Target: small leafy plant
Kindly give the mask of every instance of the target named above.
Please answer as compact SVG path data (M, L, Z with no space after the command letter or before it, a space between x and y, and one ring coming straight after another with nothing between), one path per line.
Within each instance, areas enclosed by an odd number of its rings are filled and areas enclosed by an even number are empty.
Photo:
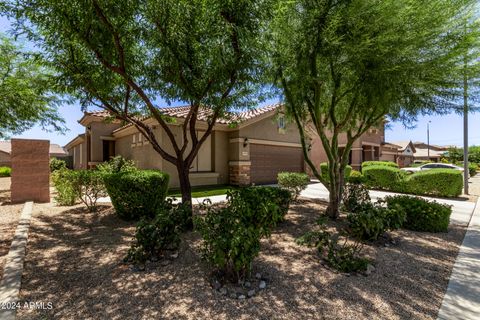
M0 177L10 177L11 175L11 168L9 167L0 167Z
M370 203L371 201L368 190L364 186L360 184L354 184L348 183L350 184L346 184L343 190L342 200L343 202L343 209L348 212L356 212L366 205Z
M111 173L128 172L137 170L137 168L134 161L132 160L128 160L119 155L112 158L108 161L97 165L97 169L103 173Z
M310 179L307 174L303 173L287 172L279 172L277 178L279 186L286 189L291 192L294 201L296 201L301 191L305 190L307 186L310 181Z
M54 172L62 169L66 169L67 168L67 164L66 161L65 161L54 157L50 159L50 172Z
M62 206L70 206L74 205L77 199L77 194L74 185L74 171L64 168L57 170L52 173L52 180L57 193L54 198L57 203Z

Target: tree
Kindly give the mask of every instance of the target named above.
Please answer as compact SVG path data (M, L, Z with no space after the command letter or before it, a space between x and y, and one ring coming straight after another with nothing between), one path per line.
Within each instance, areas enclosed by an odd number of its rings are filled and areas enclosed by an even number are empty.
M0 34L0 138L5 138L12 134L18 134L30 128L34 125L38 123L45 129L52 128L60 132L64 130L62 126L63 121L57 111L57 107L60 101L52 92L51 73L38 62L34 58L31 54L23 51L4 35Z
M69 3L62 0L24 0L11 2L6 11L18 19L17 30L25 32L31 40L42 46L45 60L57 69L59 82L73 95L80 98L84 107L93 106L108 110L111 114L136 127L163 159L175 165L179 176L183 202L191 204L191 188L189 178L189 169L201 146L211 133L216 122L221 117L228 117L231 111L253 105L260 85L263 49L259 37L266 21L265 1L245 0L232 1L210 0L191 0L107 1L94 0ZM180 101L191 105L190 111L181 125L183 139L177 139L169 126L170 119L162 114L162 109L155 104L160 98L170 102ZM167 135L174 151L170 153L160 144L151 127L140 120L145 116L154 118ZM207 117L204 133L197 137L197 124L202 117Z
M400 0L353 0L349 1L333 0L299 0L278 3L272 25L273 52L272 59L278 83L282 90L287 109L297 124L306 161L313 173L331 191L327 212L332 219L338 217L340 201L344 182L344 172L353 143L370 128L382 122L386 116L410 122L420 113L446 113L460 108L463 95L463 68L466 48L473 45L478 37L477 26L472 22L466 33L464 21L475 1L465 0L436 0L422 1ZM329 168L329 181L323 179L315 164L308 158L308 131L304 128L311 128L320 138L328 158ZM343 136L346 140L346 145L340 149L338 141Z

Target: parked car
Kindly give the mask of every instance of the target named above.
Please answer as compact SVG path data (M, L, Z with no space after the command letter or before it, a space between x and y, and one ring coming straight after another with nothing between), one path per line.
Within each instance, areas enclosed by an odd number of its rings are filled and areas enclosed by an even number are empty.
M463 168L452 164L440 163L430 163L417 167L407 167L400 169L407 172L408 173L412 173L424 170L437 169L449 169L458 170L462 172L465 170Z

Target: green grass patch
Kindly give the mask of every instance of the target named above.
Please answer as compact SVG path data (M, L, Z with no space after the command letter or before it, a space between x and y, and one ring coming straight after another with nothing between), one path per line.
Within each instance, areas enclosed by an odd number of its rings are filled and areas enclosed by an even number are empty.
M228 185L211 185L209 186L198 186L192 187L192 198L208 197L213 196L219 195L223 195L227 193L227 191L232 190L238 189L239 188L234 186ZM175 188L169 190L167 194L169 196L177 197L178 198L182 196L179 188Z

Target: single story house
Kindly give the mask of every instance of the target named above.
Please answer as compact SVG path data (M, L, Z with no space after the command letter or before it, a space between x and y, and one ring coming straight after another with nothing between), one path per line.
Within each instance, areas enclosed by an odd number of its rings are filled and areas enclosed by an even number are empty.
M6 166L10 167L11 165L11 143L10 139L5 141L0 141L0 166ZM64 158L68 157L68 153L59 145L57 144L50 144L50 150L49 150L51 158L55 157L56 158Z
M190 178L192 185L234 184L239 185L277 183L277 173L282 171L299 172L308 172L304 159L298 131L296 124L286 121L280 103L234 114L235 123L228 119L219 119L214 127L211 135L202 146L190 170ZM65 148L73 159L73 168L78 169L91 168L115 155L120 155L128 159L134 160L139 168L160 169L170 174L170 183L172 187L179 187L179 182L175 166L164 160L133 125L123 125L119 120L113 120L110 114L105 111L86 112L78 122L85 127L85 132L72 139ZM384 141L384 124L371 129L356 141L350 154L350 164L358 170L364 160L381 160ZM189 110L189 106L161 108L162 113L177 120L169 125L180 143L182 138L181 127ZM327 161L320 138L313 133L309 145L309 156L315 165ZM166 134L153 118L143 120L152 127L157 139L163 148L173 154L173 148ZM199 133L206 128L206 109L199 114L198 129ZM346 142L343 136L340 140L340 144Z
M401 167L406 167L410 165L414 162L414 155L416 151L416 148L410 139L405 141L396 141L388 143L385 143L385 149L389 148L381 158L380 160L385 161L392 161L397 163ZM397 153L395 156L394 151L395 147L397 147Z
M439 162L442 156L448 151L448 147L435 145L429 145L425 143L421 142L416 142L412 143L414 144L416 151L414 155L414 159L417 160L431 161L435 162Z

